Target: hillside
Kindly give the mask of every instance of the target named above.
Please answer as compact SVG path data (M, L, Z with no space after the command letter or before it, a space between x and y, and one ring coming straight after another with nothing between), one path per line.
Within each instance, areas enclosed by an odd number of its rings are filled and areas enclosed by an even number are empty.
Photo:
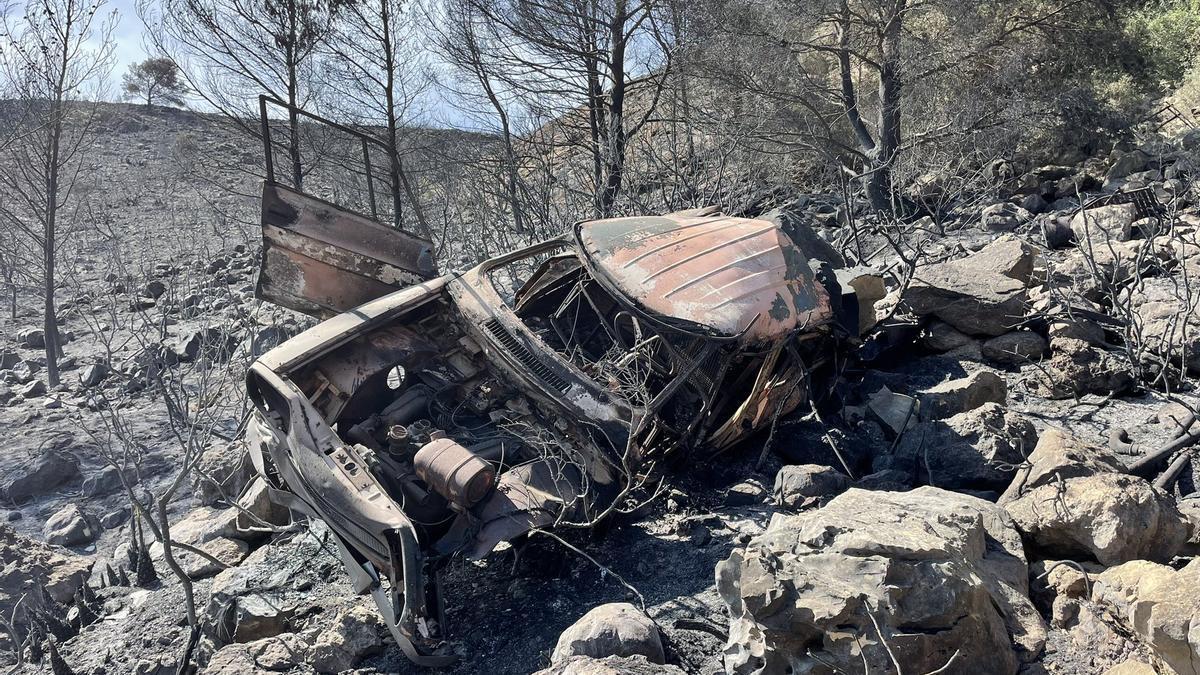
M272 117L273 209L261 205L267 166L257 124L176 108L78 101L94 76L47 94L36 74L54 59L0 70L0 92L33 91L0 104L0 407L0 666L13 675L220 675L280 673L797 674L1200 675L1200 280L1200 8L1195 1L983 3L589 3L585 17L574 4L447 0L427 9L398 4L245 5L214 0L214 10L163 2L161 16L143 16L165 73L234 100L269 86L339 115L344 128ZM383 125L357 135L347 110L397 116L427 91L458 102L498 132L403 127L391 153ZM0 57L54 53L53 27L71 0L41 0L0 33ZM84 30L79 54L103 53L108 37ZM42 191L62 180L58 203L47 211ZM264 287L308 313L262 301ZM50 276L43 232L57 226ZM56 332L41 283L52 276ZM550 245L479 265L554 237ZM52 147L60 113L67 143ZM61 150L53 181L42 168ZM407 603L394 617L378 600Z

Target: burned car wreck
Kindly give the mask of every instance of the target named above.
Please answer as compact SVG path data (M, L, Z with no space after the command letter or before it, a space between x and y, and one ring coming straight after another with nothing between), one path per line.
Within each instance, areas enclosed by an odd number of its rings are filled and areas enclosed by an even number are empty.
M774 221L727 217L708 210L580 222L561 237L491 259L463 272L438 274L430 242L270 181L263 191L263 260L258 296L326 320L264 355L250 367L246 382L255 408L250 443L252 460L273 501L328 523L358 593L371 593L405 655L418 664L436 666L451 662L438 571L454 555L480 557L536 528L593 524L620 506L648 475L726 450L807 401L811 372L820 367L840 322L841 292L819 282L800 246Z

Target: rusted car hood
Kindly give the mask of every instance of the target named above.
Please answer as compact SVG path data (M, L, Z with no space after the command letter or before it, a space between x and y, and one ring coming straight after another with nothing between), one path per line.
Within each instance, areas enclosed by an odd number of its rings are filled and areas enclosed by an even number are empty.
M829 322L833 315L828 294L815 280L804 255L772 221L721 216L692 217L681 213L664 216L620 218L582 222L575 227L580 248L594 273L650 314L706 328L710 332L746 343L760 343L775 339L797 328L812 328Z

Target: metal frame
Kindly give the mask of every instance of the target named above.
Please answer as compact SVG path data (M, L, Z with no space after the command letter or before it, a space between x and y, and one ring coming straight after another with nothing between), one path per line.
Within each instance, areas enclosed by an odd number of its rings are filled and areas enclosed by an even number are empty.
M378 213L374 185L374 175L370 160L370 145L378 146L385 153L389 152L387 144L371 135L292 105L274 96L263 94L259 96L260 130L263 141L267 180L271 183L276 183L273 155L274 144L271 138L270 121L268 115L268 104L284 109L289 113L304 117L359 139L362 150L364 167L372 218L378 220ZM299 190L301 186L292 186Z

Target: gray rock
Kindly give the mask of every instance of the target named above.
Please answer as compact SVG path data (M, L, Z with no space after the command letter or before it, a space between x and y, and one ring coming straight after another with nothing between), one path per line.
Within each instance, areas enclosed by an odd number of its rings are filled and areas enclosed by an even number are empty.
M1043 363L1035 376L1031 388L1034 393L1045 398L1064 399L1088 394L1115 395L1129 392L1135 387L1136 381L1129 365L1113 353L1100 349L1080 340L1056 337L1051 341L1052 357Z
M943 668L955 652L954 672L1016 673L1021 662L1034 659L1045 643L1045 627L1028 598L1028 572L1019 536L1004 511L988 502L926 486L903 494L851 489L820 509L792 516L776 515L768 529L717 566L717 587L732 616L724 658L727 673L842 672L890 672L892 659L878 636L882 633L908 671L922 673Z
M6 466L0 470L0 495L9 502L20 503L34 497L50 493L61 486L78 480L80 476L79 461L74 455L62 450L49 449L34 457L6 459Z
M223 570L212 579L208 602L203 611L202 626L205 634L217 647L234 642L250 642L288 632L298 609L296 601L286 594L282 586L289 581L287 570L277 569L260 559L254 560L255 553L240 565Z
M1008 202L1001 202L984 208L981 215L982 225L988 230L994 232L1010 232L1017 229L1032 219L1034 215L1021 206Z
M1043 213L1049 210L1049 205L1043 197L1037 193L1032 193L1023 198L1021 204L1021 208L1030 213L1036 215Z
M917 397L920 401L920 418L929 420L946 418L975 409L987 403L993 403L1004 405L1007 401L1007 384L1004 378L989 370L978 370L965 377L949 380L919 392Z
M107 366L103 364L96 363L86 367L80 375L80 381L81 385L88 388L97 386L108 376L109 370Z
M603 658L595 658L583 656L576 656L537 672L533 675L684 675L685 671L675 666L658 664L652 662L644 656L638 655L626 657L611 656Z
M919 268L903 299L918 316L933 316L969 335L999 335L1009 332L1025 318L1027 293L1024 282L994 270L1008 266L997 264L992 251L986 249L961 259Z
M25 360L19 360L11 367L10 372L17 383L24 384L31 383L41 366L31 361Z
M1067 246L1073 239L1074 235L1068 219L1055 216L1049 216L1041 219L1041 228L1047 247L1051 249L1057 249ZM1050 210L1055 211L1074 208L1074 203L1064 204L1058 202L1050 206Z
M43 528L43 535L48 543L66 546L80 546L93 542L99 534L100 530L98 519L74 504L70 504L61 509L48 518Z
M1030 245L1013 235L1003 235L961 261L962 267L971 271L1002 275L1028 284L1031 280L1037 260L1036 252Z
M1140 150L1131 151L1117 154L1112 164L1105 175L1106 181L1117 180L1127 177L1134 173L1145 170L1148 164L1149 160L1148 156Z
M1136 218L1136 207L1132 204L1119 204L1083 210L1071 219L1071 228L1075 239L1080 248L1085 250L1100 249L1110 242L1124 242L1130 239L1132 231L1132 224Z
M1057 338L1064 338L1080 340L1095 346L1103 346L1106 342L1106 334L1104 328L1095 322L1079 316L1073 317L1063 315L1053 321L1047 326L1047 337L1052 341Z
M23 386L19 391L22 398L29 399L41 397L46 395L48 391L46 384L40 380L34 380Z
M278 635L287 631L293 608L279 606L273 597L253 593L238 597L233 614L234 628L233 639L238 642L247 642Z
M1166 561L1180 551L1188 539L1189 527L1170 496L1138 477L1116 473L1099 473L1094 475L1071 478L1034 488L1008 503L1006 508L1029 545L1053 558L1090 558L1109 566L1137 559Z
M201 544L195 547L216 559L217 562L184 550L175 551L175 558L181 559L181 563L188 576L193 579L200 579L215 575L223 570L238 564L246 557L250 549L246 542L222 537L218 537Z
M1120 473L1125 471L1120 461L1109 449L1084 442L1065 430L1051 427L1042 433L1028 458L1027 466L1021 468L999 503L1006 503L1030 490L1071 478L1089 476L1101 473Z
M854 487L865 490L896 492L902 492L910 490L915 486L912 472L907 472L894 469L887 469L868 474L854 483Z
M330 620L322 620L323 628L311 642L309 661L318 672L338 673L352 669L366 656L381 651L383 646L382 636L387 630L373 605L359 603L348 609L339 610Z
M991 160L983 169L983 174L986 179L993 183L1002 183L1011 180L1016 177L1016 173L1015 169L1010 161L1002 158Z
M229 258L224 256L219 256L211 261L205 268L205 272L208 274L215 274L219 271L225 269L229 264Z
M1119 671L1121 675L1150 674L1167 671L1179 675L1200 675L1200 640L1195 636L1200 622L1200 560L1194 560L1179 570L1152 562L1137 560L1111 568L1094 577L1092 599L1110 611L1124 629L1136 635L1166 666L1161 671L1149 668Z
M193 481L193 493L201 505L210 506L224 499L236 500L253 477L253 467L250 462L245 445L239 441L229 443L220 443L204 452L199 460L195 477Z
M1140 274L1139 264L1145 265L1157 262L1153 250L1148 256L1143 241L1105 243L1081 248L1064 257L1054 269L1052 277L1055 283L1073 289L1087 300L1100 300L1103 291L1122 288Z
M287 508L274 503L270 499L266 483L261 476L256 476L238 498L239 506L234 524L239 532L231 536L252 541L263 536L244 531L250 528L261 528L263 524L285 526L291 522L291 515Z
M84 477L82 485L82 493L84 497L93 497L110 494L123 488L120 471L116 467L106 466L99 470L91 473ZM128 476L131 481L136 481L136 473L131 471Z
M177 362L188 363L202 356L213 361L224 362L236 350L238 341L236 337L220 327L209 327L191 332L174 341L171 346L171 350Z
M167 287L164 282L157 280L152 280L145 285L142 290L143 295L149 298L156 300L163 296L166 293Z
M89 577L93 562L90 558L77 555L16 533L11 526L0 524L0 587L0 614L8 618L15 618L18 627L23 628L31 616L26 612L17 612L14 617L12 609L19 600L25 606L34 601L37 588L43 588L54 601L60 603L69 603Z
M594 608L561 633L551 657L551 664L559 664L572 657L581 656L600 658L611 656L626 657L640 655L657 664L665 663L665 657L658 628L645 614L629 603L609 603Z
M842 473L829 466L811 464L783 466L778 472L775 479L773 498L776 505L793 509L805 508L838 495L850 487L850 479Z
M1186 363L1188 370L1193 373L1200 373L1200 293L1190 286L1195 284L1194 278L1190 284L1179 278L1160 277L1145 279L1121 295L1130 301L1140 322L1139 327L1142 348L1173 363Z
M930 423L925 428L912 430L905 434L893 453L877 456L873 468L880 470L891 468L915 473L921 482L940 487L958 490L1003 491L1013 479L1016 466L1023 462L1037 442L1036 429L1028 419L995 403L986 403L972 410Z
M43 329L29 327L18 330L16 334L17 342L19 346L32 349L41 349L45 347L45 334Z
M1008 333L983 341L981 352L985 359L1001 365L1018 368L1031 362L1039 362L1048 348L1047 340L1040 335L1028 330L1021 330Z
M733 507L754 505L765 503L768 493L765 487L755 480L746 480L732 485L726 493L724 501L725 505Z
M129 517L129 513L127 509L122 508L105 514L100 519L100 525L106 529L113 529L124 523Z
M961 332L943 321L934 320L922 330L921 339L922 344L929 349L940 352L947 352L974 343L976 339Z

